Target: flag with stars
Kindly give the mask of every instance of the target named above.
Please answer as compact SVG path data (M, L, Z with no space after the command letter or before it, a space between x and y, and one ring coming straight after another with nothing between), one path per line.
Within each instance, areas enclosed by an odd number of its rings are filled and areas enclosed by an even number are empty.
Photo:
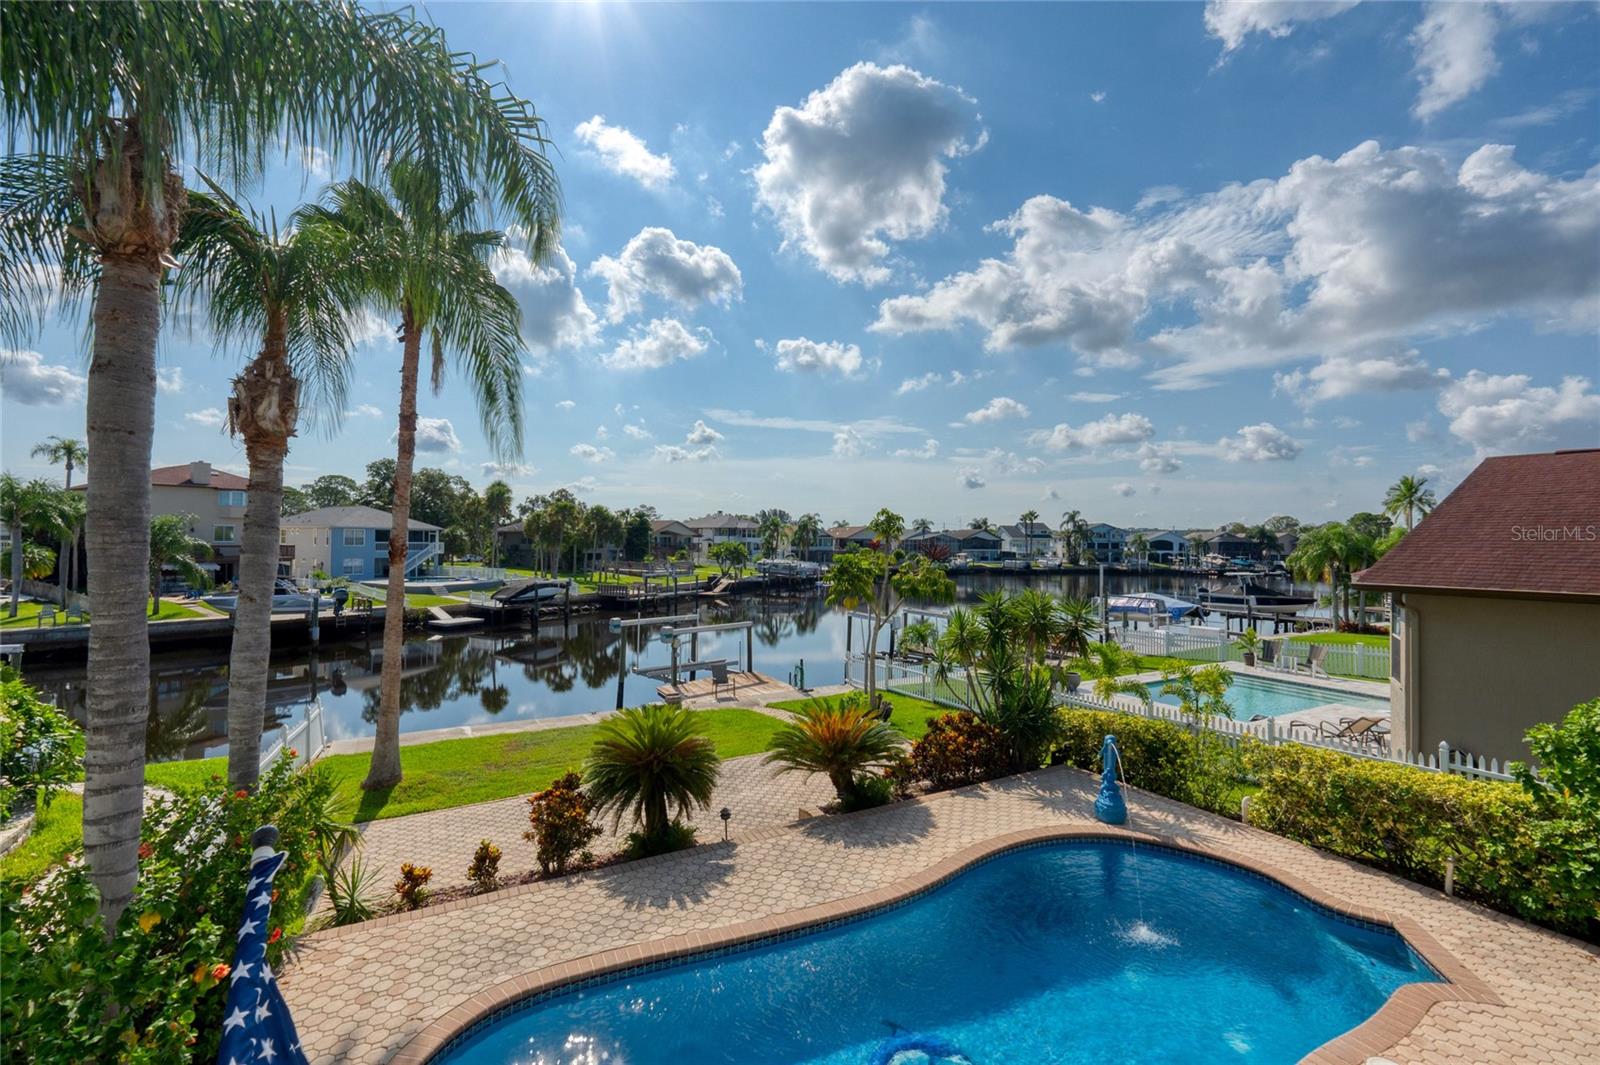
M217 1065L308 1065L292 1020L266 958L272 900L272 881L287 856L268 845L255 850L243 917L240 927Z

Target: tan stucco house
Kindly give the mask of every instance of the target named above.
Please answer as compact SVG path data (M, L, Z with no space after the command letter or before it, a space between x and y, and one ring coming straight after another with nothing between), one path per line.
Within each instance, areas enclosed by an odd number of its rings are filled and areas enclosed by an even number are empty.
M1391 648L1391 727L1395 746L1429 754L1443 741L1453 749L1502 760L1530 757L1523 736L1531 725L1560 719L1574 704L1600 696L1600 449L1487 458L1383 558L1353 578L1356 589L1391 593L1394 621Z
M213 552L211 560L201 565L210 570L217 584L236 580L248 485L248 478L215 468L207 461L195 461L185 464L155 468L150 473L151 517L163 515L186 515L190 534L210 544ZM74 490L86 491L87 484L80 484Z

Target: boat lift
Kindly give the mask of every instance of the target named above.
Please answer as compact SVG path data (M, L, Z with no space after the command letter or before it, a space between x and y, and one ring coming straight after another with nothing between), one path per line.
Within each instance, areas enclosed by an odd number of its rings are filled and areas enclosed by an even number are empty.
M663 623L659 638L671 648L671 665L654 667L634 667L633 673L659 680L667 680L675 687L679 686L681 674L688 672L692 678L694 672L727 665L726 660L699 660L698 639L700 633L744 630L745 636L745 672L753 672L753 619L715 624L693 625L679 628ZM686 636L690 641L690 660L685 662L680 659L681 642Z
M619 635L630 629L672 625L686 622L693 623L699 620L698 614L687 614L670 616L626 619L614 616L609 619L608 627L611 633ZM626 665L627 643L625 639L619 641L619 664L616 694L616 709L621 710L624 705L624 681L629 672Z

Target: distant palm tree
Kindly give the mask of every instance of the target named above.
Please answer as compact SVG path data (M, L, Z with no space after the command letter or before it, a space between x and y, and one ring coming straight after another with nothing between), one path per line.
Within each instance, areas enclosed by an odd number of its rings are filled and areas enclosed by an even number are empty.
M1438 504L1434 493L1425 487L1429 479L1404 474L1389 489L1383 503L1385 514L1394 519L1403 514L1407 530L1413 530L1417 516L1425 517Z
M39 479L23 482L8 473L0 477L0 520L9 531L10 595L8 613L13 619L18 615L22 581L29 566L29 552L24 538L29 534L62 534L70 517L63 501L64 492L49 481ZM35 565L41 564L42 556L34 554Z
M984 531L993 531L993 522L987 517L974 517L969 522L969 527L975 530Z
M904 519L898 514L884 507L878 511L868 526L880 543L881 551L891 551L905 537L906 525Z
M817 513L806 513L797 520L791 533L791 544L797 555L802 558L818 543L822 534L821 519Z
M585 789L598 811L613 811L614 830L626 814L639 829L640 848L645 854L658 853L670 844L673 818L687 816L695 807L709 808L719 774L720 762L711 740L704 735L693 711L658 704L626 709L604 722L584 768Z
M1142 532L1135 532L1128 539L1126 545L1126 552L1134 558L1142 565L1147 561L1149 550L1149 543L1147 537Z
M260 738L264 724L271 642L271 610L278 571L284 464L300 418L302 383L311 383L322 411L334 422L344 408L353 342L349 325L364 296L362 273L353 261L340 255L324 229L293 226L281 232L274 219L249 211L203 174L209 194L192 193L177 249L186 259L175 288L179 296L202 301L213 336L257 347L255 356L235 379L228 405L228 429L243 441L248 465L248 486L238 565L238 600L234 614L228 678L229 788L253 790L258 776Z
M364 789L391 787L402 779L399 732L406 565L417 420L417 390L422 342L430 341L433 389L441 388L448 352L474 391L485 436L498 454L509 458L521 452L521 312L516 298L496 281L489 260L506 240L500 231L478 229L480 206L475 193L446 185L438 171L399 160L388 167L386 189L351 180L332 186L328 206L307 208L302 225L359 266L367 289L400 318L401 386L389 552L380 705L373 754Z
M1295 549L1285 561L1293 576L1303 580L1327 580L1331 587L1331 600L1336 628L1341 616L1340 602L1342 597L1344 618L1350 618L1349 591L1349 576L1377 559L1377 548L1374 539L1361 533L1345 523L1333 522L1302 533Z
M787 527L787 523L780 511L771 510L763 512L757 527L757 534L760 540L764 557L775 558L780 554Z
M1063 550L1069 562L1073 564L1080 562L1086 553L1090 542L1087 524L1077 509L1065 511L1059 527L1058 536L1062 544Z
M910 526L911 530L918 534L926 534L932 531L933 525L931 520L924 517L915 519Z
M30 452L33 458L43 457L52 463L64 464L65 469L64 487L69 493L72 488L74 469L86 463L88 454L86 445L81 440L51 435L45 441L35 445ZM60 601L63 606L67 605L77 554L76 547L82 524L81 515L78 522L67 525L57 557L59 579Z
M499 567L499 527L511 521L513 493L510 487L504 480L496 479L485 488L483 495L486 518L491 528L491 566Z
M153 617L159 612L162 571L168 567L174 569L183 580L196 587L208 587L211 583L210 575L199 563L208 561L213 553L209 543L192 535L189 531L189 524L196 519L194 515L168 515L154 516L150 524L150 554L149 583L152 600L150 613Z
M778 764L781 772L823 773L827 775L841 804L848 808L860 799L860 775L890 764L905 737L870 712L864 696L848 695L832 702L813 698L795 713L796 720L781 727L773 738L765 762Z

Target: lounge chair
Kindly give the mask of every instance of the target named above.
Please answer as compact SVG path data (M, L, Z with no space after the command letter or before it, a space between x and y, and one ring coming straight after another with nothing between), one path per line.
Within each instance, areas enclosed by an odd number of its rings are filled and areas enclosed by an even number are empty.
M43 628L47 619L53 628L58 622L58 610L53 607L42 607L37 616L36 628Z
M1323 665L1328 655L1328 646L1323 644L1315 644L1310 647L1306 660L1302 663L1295 663L1293 672L1300 672L1302 665L1307 674L1311 676L1321 675L1325 679L1328 675Z
M1314 732L1317 739L1332 739L1363 744L1381 745L1390 735L1388 720L1382 716L1341 717L1337 725L1324 721L1312 723L1295 720L1290 722L1291 736L1298 727Z
M1256 655L1256 664L1262 668L1278 670L1282 668L1278 655L1278 641L1268 640L1262 642Z
M720 661L711 664L713 684L713 695L717 694L724 685L728 686L731 692L734 688L726 661Z
M80 606L68 606L65 612L63 623L70 624L79 623L77 624L86 623L88 619L84 608Z

